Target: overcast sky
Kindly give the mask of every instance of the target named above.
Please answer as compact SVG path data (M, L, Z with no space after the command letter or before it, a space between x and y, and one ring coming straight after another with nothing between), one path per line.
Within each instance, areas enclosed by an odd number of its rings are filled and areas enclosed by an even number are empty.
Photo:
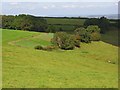
M98 2L94 2L95 0L89 0L89 3L88 0L83 0L85 1L79 0L55 0L57 1L53 0L38 0L38 2L35 0L24 0L24 2L20 2L20 0L9 0L9 3L8 0L2 0L2 14L16 15L21 14L29 14L39 16L77 16L94 15L100 15L113 14L117 14L118 12L118 4L117 0L106 0L106 2L101 2L102 0L101 1L99 0L98 1L96 0Z
M3 2L118 2L120 0L0 0Z

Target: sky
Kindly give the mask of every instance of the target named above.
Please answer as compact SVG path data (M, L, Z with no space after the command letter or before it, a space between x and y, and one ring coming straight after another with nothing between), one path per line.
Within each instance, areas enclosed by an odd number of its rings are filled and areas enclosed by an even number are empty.
M120 0L0 0L3 2L118 2Z
M79 16L96 15L100 15L117 14L118 12L118 0L107 0L104 2L101 1L103 0L88 0L90 1L86 0L82 1L84 0L25 0L21 2L20 0L2 0L2 14L9 15L27 14L29 14L37 16Z

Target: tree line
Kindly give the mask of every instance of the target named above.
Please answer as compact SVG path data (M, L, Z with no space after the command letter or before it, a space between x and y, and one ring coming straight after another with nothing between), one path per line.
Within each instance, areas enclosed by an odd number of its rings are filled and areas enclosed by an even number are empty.
M13 16L11 15L7 15L9 16L3 15L2 18L2 27L3 29L7 29L22 30L35 31L40 32L44 32L47 28L48 27L47 22L46 20L40 17L36 17L31 15L20 14L20 15Z
M37 17L30 15L21 14L19 15L14 16L12 15L7 15L9 16L5 15L2 15L2 25L1 25L3 29L7 29L22 30L34 31L41 32L54 32L52 33L56 32L54 25L49 25L47 24L47 20L43 17ZM117 22L115 23L110 23L111 20L108 19L104 17L100 17L102 18L89 18L87 19L86 17L86 19L83 26L75 27L77 28L81 27L85 27L85 28L90 25L96 25L101 29L101 33L105 33L109 28L110 26L114 26L117 27ZM59 30L61 31L61 27Z

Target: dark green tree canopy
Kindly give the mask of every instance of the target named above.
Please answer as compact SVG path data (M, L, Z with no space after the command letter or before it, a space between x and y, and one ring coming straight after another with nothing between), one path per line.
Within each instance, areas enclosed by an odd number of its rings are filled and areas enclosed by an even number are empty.
M86 20L84 24L86 27L90 25L96 25L101 29L101 33L104 33L109 30L110 21L105 17L100 17L102 18L91 18Z
M6 15L2 16L2 28L13 29L18 30L16 29L21 30L36 31L45 31L46 28L47 30L47 25L48 27L47 23L48 22L44 19L40 17L35 17L31 15L19 14L21 15L11 16L4 16Z

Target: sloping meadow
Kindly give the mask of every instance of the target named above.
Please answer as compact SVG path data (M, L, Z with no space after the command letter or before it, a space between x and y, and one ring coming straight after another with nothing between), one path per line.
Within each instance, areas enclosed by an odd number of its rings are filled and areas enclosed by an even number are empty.
M69 51L61 50L46 51L40 50L36 50L35 51L34 46L39 45L39 44L44 46L47 45L51 45L50 41L53 35L52 33L41 33L35 32L8 30L2 30L3 46L2 59L3 57L3 87L6 88L11 88L9 87L18 88L67 88L94 88L92 87L99 88L117 88L118 86L118 47L102 42L103 41L88 43L90 44L81 43L81 47L80 48L76 48L73 50L67 50Z

